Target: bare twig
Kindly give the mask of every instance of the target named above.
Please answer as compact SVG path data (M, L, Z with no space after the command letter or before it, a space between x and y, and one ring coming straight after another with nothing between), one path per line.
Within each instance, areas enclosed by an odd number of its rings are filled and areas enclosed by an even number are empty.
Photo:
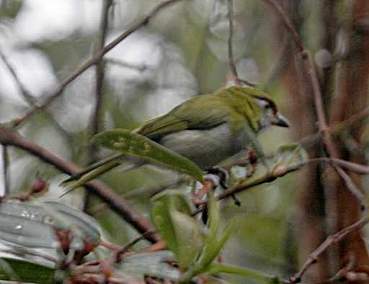
M155 242L159 240L158 236L154 234L145 234L145 233L153 230L153 228L149 221L139 213L134 210L128 203L128 202L103 183L98 181L91 181L85 186L108 204L110 208L119 214L140 233L144 234L145 238L151 242ZM12 130L0 126L0 144L13 146L22 149L46 162L61 171L68 174L75 174L81 171L79 167L73 163L65 160L46 149L29 141Z
M100 128L101 110L103 98L103 83L105 75L104 68L105 67L102 58L98 58L100 59L96 62L95 73L96 78L95 87L95 97L96 101L95 105L95 109L91 119L91 134L93 135L99 132ZM112 0L105 0L103 6L101 18L100 31L96 49L96 53L100 53L103 49L105 44L108 27L108 21L109 9L112 4Z
M9 171L9 157L8 148L6 145L2 145L2 153L3 167L4 191L4 195L2 196L6 196L9 194L10 190L10 186Z
M228 11L229 27L228 46L228 55L229 67L232 75L236 81L237 82L239 77L234 59L233 50L233 20L234 16L233 5L233 0L228 0Z
M334 135L338 134L342 131L346 129L356 123L362 120L367 118L369 115L369 106L361 111L353 115L349 118L343 121L330 125L327 131ZM319 141L321 137L321 132L319 131L315 133L314 134L308 135L302 138L301 139L298 143L308 146L313 145Z
M324 242L320 244L320 246L311 253L308 258L303 265L299 272L294 275L290 278L290 283L297 283L301 282L302 277L311 265L317 262L318 258L323 252L327 250L328 247L339 242L345 238L351 233L360 229L369 222L369 218L365 216L356 222L351 225L346 227L334 234L329 236Z
M18 75L13 67L8 60L4 53L0 50L0 57L4 63L10 73L13 77L20 91L21 96L22 95L26 102L33 106L34 106L35 102L35 98L34 97L27 89L23 84L18 76Z
M290 33L297 47L299 52L303 53L305 50L302 40L301 40L299 35L290 20L288 16L279 4L274 1L276 0L262 0L272 6L282 20L286 28Z
M280 5L273 0L262 0L272 6L281 18L286 28L290 33L303 60L305 70L309 77L311 82L313 93L315 109L317 116L318 120L318 124L319 130L323 137L323 142L327 151L328 155L333 158L338 158L338 153L331 136L324 111L320 86L316 71L310 54L304 47L303 43L295 28L293 26L287 14L283 10ZM337 165L333 164L332 166L345 183L347 187L350 191L355 187L351 186L354 184L349 176L341 169ZM356 191L352 191L353 195L358 198L359 196ZM358 199L361 204L365 204L363 200L364 199Z
M250 86L254 86L256 85L244 79L239 78L234 58L233 49L233 37L234 27L233 22L234 18L233 1L234 0L228 0L228 15L229 25L228 46L228 61L230 70L232 77L236 84L240 84L242 83Z
M246 179L246 180L231 187L218 196L218 200L221 200L230 197L235 194L245 191L254 187L265 183L269 183L291 172L293 172L301 168L304 164L305 163L303 163L296 165L297 166L286 168L288 167L278 168L278 167L272 171L268 172L264 175L256 179L250 181Z
M65 88L85 71L90 67L98 63L101 58L112 49L116 46L123 40L137 30L143 27L149 23L151 19L157 15L161 10L169 6L183 0L169 0L159 4L146 16L141 20L132 25L129 29L124 32L92 57L81 65L71 74L61 82L61 83L48 97L42 104L29 110L26 114L19 118L14 122L15 126L18 126L30 117L34 115L37 111L42 110L49 106L58 96L62 94Z
M126 62L123 61L115 58L105 58L104 60L105 62L110 64L119 66L125 68L134 69L141 72L146 70L147 68L148 70L148 66L144 65L137 65Z
M94 110L91 116L90 123L90 135L93 136L102 130L101 127L102 112L103 100L103 89L105 73L105 65L102 57L95 63L95 103ZM108 27L109 10L112 4L112 0L104 0L103 5L101 16L100 30L97 42L96 47L95 53L99 53L103 49L105 44ZM92 144L88 146L88 163L95 163L97 156L96 146ZM91 197L90 192L86 192L84 203L84 210L89 210L89 206L91 202Z

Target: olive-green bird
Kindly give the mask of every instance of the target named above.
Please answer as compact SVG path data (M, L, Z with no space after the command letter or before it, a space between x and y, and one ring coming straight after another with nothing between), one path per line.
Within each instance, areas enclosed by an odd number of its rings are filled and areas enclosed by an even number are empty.
M290 123L278 111L275 104L266 93L251 87L234 86L221 89L211 94L196 96L191 98L165 114L149 121L133 131L150 139L193 161L202 169L208 169L228 158L247 148L254 148L258 154L262 154L257 138L259 132L273 125L284 127L288 127ZM124 154L117 154L102 161L95 163L82 172L71 177L66 182L79 179L94 171L87 181L92 179L121 164ZM128 167L131 168L143 165L142 161Z

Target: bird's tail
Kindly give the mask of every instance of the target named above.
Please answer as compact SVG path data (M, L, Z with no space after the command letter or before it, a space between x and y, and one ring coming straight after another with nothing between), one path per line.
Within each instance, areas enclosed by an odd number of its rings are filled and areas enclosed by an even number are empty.
M115 154L93 164L89 166L85 169L75 174L65 180L60 184L68 188L68 191L63 194L64 195L74 189L84 185L88 182L94 179L112 169L122 164L122 158L125 156L122 154ZM132 162L127 165L123 170L126 171L131 169L136 168L142 165L142 163Z
M114 165L117 164L116 166L119 165L119 161L123 156L123 154L115 154L95 163L92 164L88 166L88 167L77 173L72 175L67 179L62 182L62 185L66 185L71 182L76 181L80 179L84 176L100 168L100 171L96 171L97 175L93 176L96 177L104 173L115 167Z

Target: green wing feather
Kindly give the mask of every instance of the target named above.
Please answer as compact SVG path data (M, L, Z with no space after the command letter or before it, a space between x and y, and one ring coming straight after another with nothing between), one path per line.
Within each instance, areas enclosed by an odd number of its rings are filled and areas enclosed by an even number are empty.
M192 98L174 109L168 113L164 115L149 121L139 128L134 131L153 140L159 140L164 135L188 129L209 129L226 122L232 122L233 118L238 117L244 122L247 121L251 128L256 132L258 131L261 113L259 108L255 102L254 98L256 95L254 88L233 86L228 88L221 89L212 94L198 96ZM257 94L259 95L264 93L260 91Z
M231 110L229 105L225 103L221 97L214 95L201 95L203 96L198 96L191 99L164 115L149 121L139 128L135 130L135 132L154 140L159 140L164 135L188 129L209 129L223 123L227 122Z

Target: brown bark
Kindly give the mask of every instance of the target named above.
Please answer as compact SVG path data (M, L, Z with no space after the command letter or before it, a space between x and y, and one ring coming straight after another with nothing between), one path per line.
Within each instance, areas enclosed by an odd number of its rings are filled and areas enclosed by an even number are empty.
M297 177L299 183L294 230L298 249L298 260L299 266L306 260L310 253L322 243L326 239L325 224L325 215L324 188L321 182L322 170L320 164L311 164L302 170ZM292 122L292 130L295 140L299 140L303 137L317 132L318 128L316 123L317 119L314 109L313 94L312 86L309 82L308 75L304 72L303 61L295 45L291 41L287 47L286 56L282 59L287 61L286 67L282 75L282 84L286 89L288 94L289 110L289 117ZM327 279L329 276L327 268L329 262L325 252L319 259L320 265L311 266L304 276L304 280L310 282L320 282ZM279 2L287 13L297 30L298 30L304 20L298 15L300 1L294 1L284 0ZM278 27L278 38L283 38L283 36L289 36L287 31L283 27L279 19L274 26ZM319 156L322 149L318 146L307 148L310 157L314 157Z
M338 74L338 98L333 102L331 112L331 122L334 123L344 120L359 112L367 106L368 102L369 53L369 37L368 28L366 22L369 16L369 1L365 0L355 0L352 5L352 22L345 32L349 33L348 48L348 54L347 59L343 62ZM358 220L362 215L360 202L346 189L344 183L337 177L330 181L330 187L336 191L337 198L333 214L337 217L336 224L336 229L340 229ZM356 232L338 245L339 269L349 264L354 266L353 270L369 263L368 253L360 232ZM353 139L359 146L361 143L360 139L364 126L363 124L356 124L356 126L349 129L346 134L340 136L337 144L340 158L351 161L358 162L362 162L362 155L348 151L345 145L348 139ZM359 176L351 174L351 176L356 185L360 185L361 180Z
M361 217L360 204L348 189L335 170L325 165L317 165L308 166L299 177L300 189L298 199L296 221L296 237L298 244L299 264L305 261L311 252L321 244L328 234L332 234L343 228L357 221ZM330 110L331 116L331 123L345 120L361 110L367 106L369 61L369 48L368 29L366 25L366 19L369 14L369 1L363 0L357 0L353 2L352 24L349 29L345 31L349 33L349 55L345 62L332 65L320 70L320 86L326 110ZM290 113L294 126L293 131L297 139L316 132L318 128L316 124L317 120L314 110L312 86L304 70L303 62L294 45L290 43L290 55L285 57L288 62L287 67L282 77L282 81L289 94ZM326 253L320 256L317 263L309 268L302 280L309 283L326 281L340 270L349 264L358 270L369 262L367 250L359 232L355 232L344 241L328 249ZM322 4L322 27L323 35L321 47L334 54L338 28L335 12L337 1L325 0ZM362 162L358 156L348 152L345 147L345 138L335 139L332 154L337 158L345 159L357 162ZM280 1L298 29L304 20L297 15L299 1L291 1L286 0ZM307 149L311 158L327 154L323 145L316 145ZM362 126L358 125L355 129L350 129L351 138L360 145ZM355 184L359 185L360 180L358 176L350 175ZM286 32L279 22L279 37ZM332 101L333 94L338 99ZM340 75L335 78L335 71Z

